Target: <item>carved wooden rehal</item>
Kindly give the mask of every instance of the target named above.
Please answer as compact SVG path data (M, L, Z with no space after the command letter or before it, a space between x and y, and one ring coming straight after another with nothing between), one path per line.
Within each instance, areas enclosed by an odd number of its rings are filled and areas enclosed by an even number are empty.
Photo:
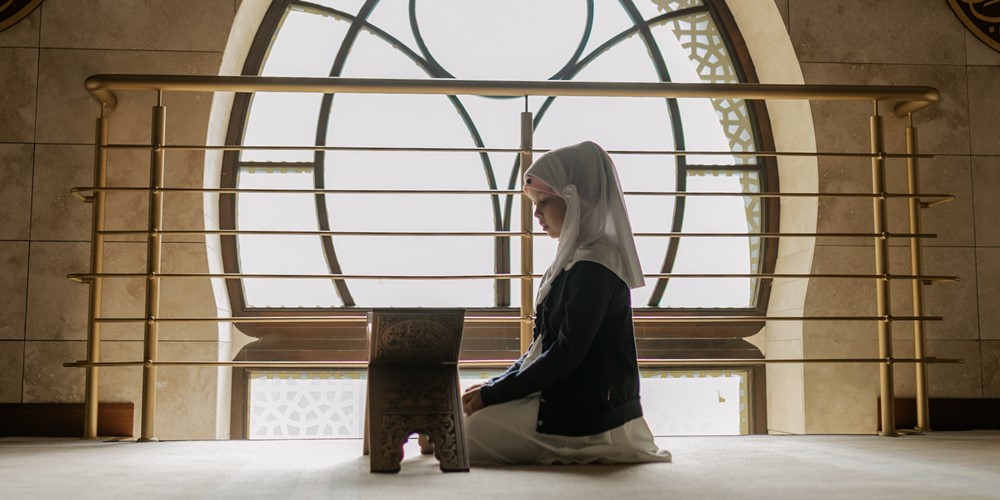
M403 455L402 446L411 434L419 432L427 435L431 439L442 472L469 471L457 362L459 355L464 316L464 309L421 309L375 309L369 315L369 360L366 435L365 451L370 454L371 472L398 472Z

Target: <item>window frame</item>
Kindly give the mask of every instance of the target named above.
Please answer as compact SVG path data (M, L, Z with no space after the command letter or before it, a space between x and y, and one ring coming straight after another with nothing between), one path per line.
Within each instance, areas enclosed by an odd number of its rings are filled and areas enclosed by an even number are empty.
M745 308L636 308L634 312L637 340L649 339L648 346L640 341L640 358L659 358L665 349L655 347L664 341L695 338L740 339L756 334L764 325L764 319L737 322L709 323L694 320L670 323L643 321L644 316L765 316L773 280L759 277L755 306ZM731 14L722 1L704 0L701 11L707 12L716 23L740 82L759 83L745 43ZM226 283L233 317L318 316L358 316L367 314L369 307L322 307L304 308L248 307L241 280L229 279ZM257 75L262 68L271 42L287 9L296 0L274 0L268 9L255 36L242 71L243 75ZM349 326L339 323L309 323L293 322L258 323L237 321L233 324L244 333L258 338L319 331L342 332L352 330L348 337L357 338L355 330L364 330L364 325ZM752 132L758 151L774 151L774 143L766 107L762 101L746 100ZM236 93L227 131L227 144L240 144L250 108L251 94ZM777 166L774 156L758 156L756 165L746 167L759 172L761 192L778 192ZM517 337L519 329L517 322L507 322L467 324L468 333L475 333ZM227 235L220 238L225 273L240 273L237 236ZM223 156L221 187L236 187L238 173L241 165L238 151L226 151ZM762 232L778 232L779 202L774 198L761 198ZM236 229L236 195L223 193L220 197L220 229ZM761 265L759 273L773 273L777 256L777 239L761 238ZM468 316L519 316L518 307L502 306L487 308L467 308ZM509 272L509 259L500 258L505 252L509 257L509 238L496 238L496 267L499 272ZM663 269L670 269L676 257L679 238L671 238L664 262ZM477 355L478 360L510 358L512 351L505 350L487 350ZM320 230L327 230L326 204L321 194L316 196ZM674 230L678 230L684 215L684 197L675 197ZM650 37L649 26L637 10L631 13L641 36ZM677 180L678 190L683 190L686 174L684 156L678 156ZM321 238L327 255L335 255L331 238ZM317 170L317 182L322 182L322 164L314 159L313 168ZM328 259L333 275L341 272L336 258ZM354 359L362 353L351 348L342 359ZM316 137L325 136L325 125L322 119ZM362 10L375 7L378 1L368 0ZM666 281L659 278L654 286L665 289ZM682 128L674 126L675 138L682 134ZM543 106L535 119L541 118L547 106ZM673 113L672 120L679 121L679 113ZM504 294L503 286L499 286L497 296ZM349 293L344 286L340 292L348 297ZM728 170L739 170L737 166L726 166ZM326 107L330 98L324 97ZM361 28L355 24L351 29Z

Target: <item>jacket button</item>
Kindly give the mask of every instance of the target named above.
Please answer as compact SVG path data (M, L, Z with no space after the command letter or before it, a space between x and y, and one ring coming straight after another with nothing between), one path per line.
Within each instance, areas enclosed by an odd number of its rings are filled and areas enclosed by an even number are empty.
M543 427L543 422L542 420L538 420L537 422L537 426L541 427L542 425Z

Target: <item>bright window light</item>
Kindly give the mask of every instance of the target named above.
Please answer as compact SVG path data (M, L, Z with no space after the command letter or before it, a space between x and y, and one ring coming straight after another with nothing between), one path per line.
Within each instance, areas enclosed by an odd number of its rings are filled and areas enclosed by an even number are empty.
M427 2L381 2L365 15L362 1L292 1L272 40L259 74L275 76L537 80L739 82L735 65L707 7L700 0L596 2L582 0L493 2L484 0L454 0ZM253 96L242 138L246 145L517 148L519 115L526 107L536 118L535 147L545 150L591 139L609 150L685 150L722 152L689 156L613 154L625 191L670 192L679 190L735 193L727 198L690 197L682 202L671 196L628 195L627 202L636 233L690 232L752 232L761 230L760 200L738 195L758 191L760 176L753 158L730 154L756 150L749 112L743 100L576 97L512 99L471 96L264 93ZM238 188L279 187L298 189L518 189L517 154L506 152L476 153L254 150L240 153ZM515 237L507 247L488 237L321 236L241 236L238 240L240 267L246 273L330 274L336 267L345 275L495 274L499 268L520 269L520 247ZM348 231L519 231L520 199L512 195L242 194L237 203L239 229L286 229ZM496 307L498 280L323 279L243 280L246 306L279 308L423 306ZM722 238L638 237L637 245L645 272L754 273L761 269L760 237L735 236ZM654 291L655 278L633 293L633 304L638 307L745 308L755 306L757 279L733 278L708 280L671 279L662 293ZM534 268L541 273L554 254L555 243L542 236L535 239ZM511 280L508 298L519 295L520 280ZM340 294L346 289L353 302L346 304ZM364 23L356 33L350 29L354 22Z

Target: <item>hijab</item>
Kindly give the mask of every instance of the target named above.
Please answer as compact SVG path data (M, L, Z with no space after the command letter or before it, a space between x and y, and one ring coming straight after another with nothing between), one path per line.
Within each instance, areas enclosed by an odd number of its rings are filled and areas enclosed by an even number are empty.
M554 259L543 275L536 298L536 308L547 296L556 277L580 261L588 261L600 264L613 272L632 289L645 285L620 182L614 163L606 151L595 143L588 141L551 151L539 157L525 173L525 188L529 187L533 178L542 181L531 188L546 187L562 198L567 207Z

